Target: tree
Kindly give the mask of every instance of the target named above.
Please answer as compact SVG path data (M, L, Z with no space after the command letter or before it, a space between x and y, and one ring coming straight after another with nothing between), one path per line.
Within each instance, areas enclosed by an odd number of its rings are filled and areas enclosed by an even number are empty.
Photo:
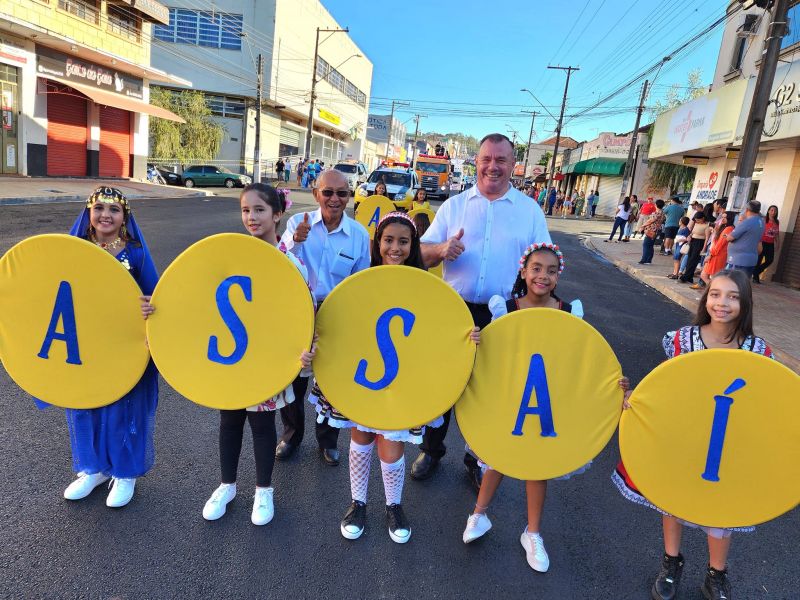
M150 87L150 102L154 105L167 109L183 118L187 122L181 123L159 118L151 118L149 130L151 158L157 161L176 161L181 164L197 161L212 159L219 151L225 130L224 126L213 120L211 110L207 104L204 94L198 91L186 90L178 92L156 87Z
M540 159L537 164L543 166L547 166L549 165L552 158L553 153L549 151L546 151L542 157Z
M696 172L696 168L653 159L649 161L649 187L654 190L668 188L671 196L692 185ZM684 103L702 96L707 88L701 84L702 71L698 68L688 72L686 87L674 84L669 88L663 100L657 100L649 111L654 118ZM652 137L653 127L651 126L648 132L648 139Z

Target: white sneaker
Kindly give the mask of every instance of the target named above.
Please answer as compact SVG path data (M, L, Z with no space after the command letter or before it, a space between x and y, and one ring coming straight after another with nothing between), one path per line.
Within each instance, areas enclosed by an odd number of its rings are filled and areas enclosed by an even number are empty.
M546 551L542 537L539 533L528 533L527 526L520 538L521 543L526 552L528 564L535 570L542 573L546 572L549 568L549 557Z
M203 510L203 517L207 520L213 521L218 519L224 515L226 511L226 506L236 495L236 484L226 484L222 483L215 491L205 504Z
M119 508L128 504L133 497L136 480L135 478L113 478L111 490L106 501L106 506L114 508Z
M253 507L251 515L251 520L254 525L262 526L268 523L274 518L274 512L273 495L274 491L272 487L266 488L256 488Z
M484 514L474 513L468 519L467 525L463 533L462 539L465 544L467 544L481 537L491 529L492 525L490 519Z
M88 496L96 487L110 478L102 473L88 474L80 472L77 477L64 491L64 498L68 500L79 500Z

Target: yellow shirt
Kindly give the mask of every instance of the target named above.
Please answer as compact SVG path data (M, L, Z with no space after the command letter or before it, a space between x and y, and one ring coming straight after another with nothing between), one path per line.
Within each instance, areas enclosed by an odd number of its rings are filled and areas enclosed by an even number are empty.
M416 202L418 201L413 201L412 205L413 203L412 209L414 210L421 209L430 210L430 204L427 200L422 203Z

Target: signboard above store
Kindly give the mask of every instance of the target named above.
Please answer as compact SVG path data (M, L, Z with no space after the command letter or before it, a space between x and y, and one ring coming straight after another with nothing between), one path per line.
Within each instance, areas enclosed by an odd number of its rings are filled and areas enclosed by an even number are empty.
M789 138L800 137L800 62L781 63L776 70L773 85L765 119L761 141L763 143L775 140L781 140ZM743 110L738 124L735 144L740 144L743 137L749 111ZM747 82L746 106L749 107L755 87L756 78L752 77Z
M73 81L80 84L88 85L129 97L143 100L143 80L87 61L81 60L45 47L37 46L37 72L43 75L50 75L65 81Z
M319 108L319 114L320 118L331 123L338 126L341 122L341 117L329 111Z

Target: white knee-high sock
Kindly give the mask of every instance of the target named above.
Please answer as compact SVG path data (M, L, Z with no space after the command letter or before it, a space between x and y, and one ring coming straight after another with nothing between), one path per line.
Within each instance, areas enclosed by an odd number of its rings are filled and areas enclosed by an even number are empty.
M387 463L381 460L381 465L386 501L386 505L397 504L401 504L405 472L405 459L402 455L401 458L393 463Z
M349 454L349 465L351 492L352 499L366 504L372 453L374 446L374 442L368 445L361 445L351 440Z

